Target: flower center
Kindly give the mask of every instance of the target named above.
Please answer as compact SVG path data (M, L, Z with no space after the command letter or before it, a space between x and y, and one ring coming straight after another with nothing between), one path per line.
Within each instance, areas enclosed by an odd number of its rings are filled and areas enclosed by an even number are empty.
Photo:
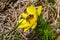
M33 15L29 15L26 19L30 24L30 20L34 18L34 16Z

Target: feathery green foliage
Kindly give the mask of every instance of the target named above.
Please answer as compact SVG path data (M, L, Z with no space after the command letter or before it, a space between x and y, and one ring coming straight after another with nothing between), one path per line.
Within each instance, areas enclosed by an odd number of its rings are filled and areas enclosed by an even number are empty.
M51 27L49 22L44 20L42 17L42 15L38 20L36 29L35 30L35 31L37 35L41 35L42 39L40 40L55 40L56 34L55 34L53 29Z

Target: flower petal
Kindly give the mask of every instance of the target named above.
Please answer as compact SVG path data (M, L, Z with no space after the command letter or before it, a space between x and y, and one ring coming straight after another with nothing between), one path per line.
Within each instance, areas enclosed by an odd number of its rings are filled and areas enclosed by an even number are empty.
M25 28L29 26L29 23L25 20L17 27L20 28ZM21 18L21 20L22 20L22 19Z
M35 6L31 5L32 6L27 7L27 13L30 14L36 14L36 10Z
M25 17L29 16L25 13L20 14L24 17L22 18L27 18Z
M25 27L24 32L25 32L30 29L31 26L30 26L26 28Z
M22 22L24 19L20 19L19 21L18 19L18 23Z
M38 15L40 15L42 10L42 6L39 6L37 10Z
M36 22L31 28L34 29L35 29L35 28L37 24Z

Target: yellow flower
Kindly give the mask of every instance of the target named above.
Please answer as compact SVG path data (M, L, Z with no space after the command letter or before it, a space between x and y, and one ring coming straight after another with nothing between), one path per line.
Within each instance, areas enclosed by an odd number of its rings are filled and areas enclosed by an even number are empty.
M17 22L20 23L23 19L24 21L17 27L19 28L23 28L24 29L24 33L25 32L31 28L31 29L35 29L35 28L37 24L38 15L39 17L42 10L42 6L38 6L38 9L36 9L36 7L32 5L30 6L28 6L26 10L28 12L26 13L22 13L22 17L24 17Z

